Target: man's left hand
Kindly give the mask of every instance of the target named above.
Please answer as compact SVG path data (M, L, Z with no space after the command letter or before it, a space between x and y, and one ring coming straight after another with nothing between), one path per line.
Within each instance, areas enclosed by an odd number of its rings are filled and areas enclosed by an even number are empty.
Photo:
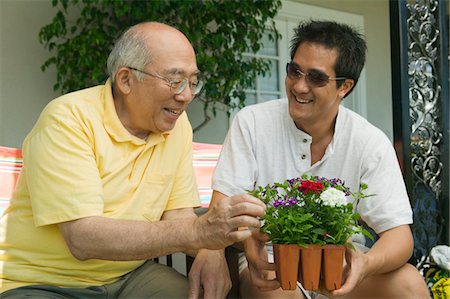
M331 293L332 296L341 296L345 295L349 293L364 279L366 275L365 270L366 260L367 256L363 252L356 248L347 248L345 254L346 264L344 270L343 276L345 283L339 289L332 292Z
M194 261L191 269L188 275L189 281L189 293L188 298L192 299L195 298L225 298L231 288L231 281L228 268L223 250L211 250L201 249L198 253Z

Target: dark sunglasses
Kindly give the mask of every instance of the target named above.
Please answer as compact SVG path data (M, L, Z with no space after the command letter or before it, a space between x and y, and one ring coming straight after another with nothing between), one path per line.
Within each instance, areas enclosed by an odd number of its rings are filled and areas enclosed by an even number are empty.
M322 87L328 84L331 79L336 81L348 79L344 77L336 77L334 78L330 77L324 73L315 71L311 72L305 73L301 71L297 64L291 62L286 64L286 71L287 75L291 80L295 80L304 77L308 85L312 87Z

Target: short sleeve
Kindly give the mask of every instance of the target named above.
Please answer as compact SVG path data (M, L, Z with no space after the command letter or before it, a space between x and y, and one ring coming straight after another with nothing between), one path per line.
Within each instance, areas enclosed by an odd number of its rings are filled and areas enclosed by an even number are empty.
M386 141L372 146L371 156L364 159L361 181L367 184L368 188L365 193L373 196L361 199L357 205L357 209L361 216L368 226L375 230L375 232L379 233L398 226L412 223L412 211L403 178L395 152L390 142Z
M26 179L29 190L35 222L37 226L53 224L89 216L102 215L103 209L103 197L101 180L88 134L81 124L76 121L71 115L55 111L50 104L50 108L45 110L33 132L26 139L23 146L24 156L24 166L26 170Z

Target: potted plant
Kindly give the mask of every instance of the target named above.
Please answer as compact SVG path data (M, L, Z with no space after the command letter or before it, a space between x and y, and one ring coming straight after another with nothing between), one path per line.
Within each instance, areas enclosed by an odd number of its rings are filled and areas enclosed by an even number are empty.
M305 288L311 290L318 289L321 271L324 280L326 289L333 290L341 287L343 259L346 247L353 248L348 241L353 233L362 233L372 239L372 237L358 222L359 214L354 211L354 205L359 199L367 197L363 192L368 186L362 183L357 193L351 192L340 179L331 179L314 176L303 175L302 177L289 179L282 182L277 182L272 185L260 186L248 193L261 199L267 206L261 230L270 236L274 247L274 256L277 266L277 276L283 289L295 289L297 280L301 281ZM298 248L299 258L288 258L285 262L286 253L284 253L286 244L292 245L288 251L293 252L296 245ZM284 274L285 266L298 266L297 260L300 260L300 267L290 271L290 276L284 281L288 275ZM331 265L332 272L328 271L330 264L337 259L336 263ZM324 264L321 270L322 259Z

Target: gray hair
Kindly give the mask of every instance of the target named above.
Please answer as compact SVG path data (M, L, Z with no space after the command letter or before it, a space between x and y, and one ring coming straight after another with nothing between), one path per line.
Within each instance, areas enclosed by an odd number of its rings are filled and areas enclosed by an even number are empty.
M151 61L151 53L146 44L146 37L143 30L136 29L135 25L124 32L119 38L115 44L107 60L107 69L111 82L114 83L117 70L121 67L132 67L138 69L144 69ZM143 81L144 76L141 72L135 72L137 79Z

